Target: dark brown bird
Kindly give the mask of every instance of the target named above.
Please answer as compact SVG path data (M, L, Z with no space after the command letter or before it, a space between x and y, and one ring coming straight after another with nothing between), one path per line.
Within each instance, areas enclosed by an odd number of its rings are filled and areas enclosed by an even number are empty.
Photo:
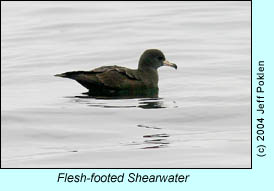
M60 74L56 74L55 76L73 79L89 90L89 95L106 95L110 96L115 95L119 95L122 93L130 94L132 93L137 94L146 91L158 91L158 74L157 69L162 66L169 66L173 67L177 70L177 65L169 62L165 58L164 54L160 50L154 49L149 49L144 52L141 56L139 62L138 69L131 69L124 67L113 65L115 66L104 66L94 69L90 71L76 71L68 72Z

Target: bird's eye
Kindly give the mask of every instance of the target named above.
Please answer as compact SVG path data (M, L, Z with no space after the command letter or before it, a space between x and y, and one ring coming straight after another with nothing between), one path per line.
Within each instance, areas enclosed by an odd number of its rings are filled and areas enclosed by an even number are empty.
M162 57L158 57L159 60L164 60L164 58Z

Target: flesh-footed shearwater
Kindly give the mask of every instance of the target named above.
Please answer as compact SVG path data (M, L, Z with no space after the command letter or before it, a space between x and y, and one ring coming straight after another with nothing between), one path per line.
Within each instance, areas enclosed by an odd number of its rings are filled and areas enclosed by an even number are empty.
M96 68L90 71L75 71L67 72L60 74L56 74L55 76L73 79L89 90L89 95L106 95L110 96L115 95L119 95L122 93L130 94L132 93L136 94L141 93L145 91L158 91L158 74L157 69L162 66L169 66L177 69L177 65L166 60L164 54L160 50L156 49L147 49L141 56L139 60L138 69L131 69L124 67L113 65L115 66L104 66Z

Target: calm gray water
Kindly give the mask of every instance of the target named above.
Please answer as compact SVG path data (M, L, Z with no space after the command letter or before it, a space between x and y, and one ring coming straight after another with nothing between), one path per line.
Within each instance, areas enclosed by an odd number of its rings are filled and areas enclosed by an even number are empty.
M89 168L102 167L160 168L228 167L251 167L250 150L250 115L251 111L250 98L250 2L1 2L1 131L2 167L30 167ZM136 69L139 58L143 51L150 48L162 49L168 59L178 65L178 71L168 67L159 68L159 99L142 98L138 99L97 99L85 97L82 93L87 91L75 81L54 77L53 74L74 70L88 70L104 65L119 65Z

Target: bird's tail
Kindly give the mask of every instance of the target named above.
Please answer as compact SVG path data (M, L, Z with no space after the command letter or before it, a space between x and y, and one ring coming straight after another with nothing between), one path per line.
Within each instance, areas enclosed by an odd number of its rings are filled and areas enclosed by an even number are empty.
M60 77L66 77L66 73L61 73L63 74L57 74L53 76Z
M54 75L54 76L68 78L72 78L73 79L77 76L82 73L84 73L84 71L75 71L71 72L67 72L59 74Z

